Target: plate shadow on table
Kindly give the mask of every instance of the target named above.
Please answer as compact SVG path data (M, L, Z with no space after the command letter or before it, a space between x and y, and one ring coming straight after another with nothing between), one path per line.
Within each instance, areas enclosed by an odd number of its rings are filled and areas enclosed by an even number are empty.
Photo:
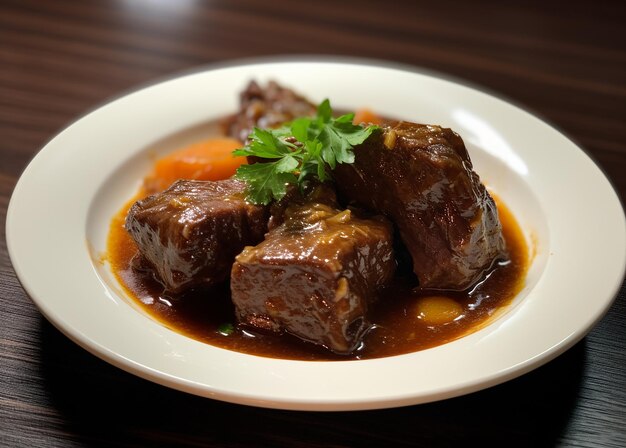
M226 447L257 446L358 447L367 446L508 446L555 446L571 418L585 369L586 346L584 340L550 363L517 379L480 392L439 402L394 409L350 412L304 412L263 409L220 402L191 395L166 388L126 373L90 354L69 340L41 317L41 373L52 405L62 418L64 434L78 446L150 446L162 443L173 446L222 446Z

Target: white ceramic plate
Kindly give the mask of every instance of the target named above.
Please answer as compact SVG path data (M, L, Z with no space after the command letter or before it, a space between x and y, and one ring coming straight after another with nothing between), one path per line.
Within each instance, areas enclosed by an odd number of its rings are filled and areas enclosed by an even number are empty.
M312 410L339 410L383 408L438 400L485 388L520 375L552 359L581 339L607 310L619 289L626 262L626 224L617 196L599 169L575 144L539 119L508 103L471 88L427 74L395 67L383 67L360 62L279 61L213 68L156 84L108 103L72 124L45 146L26 169L14 191L7 217L7 239L11 259L21 282L42 313L67 336L97 356L129 372L170 387L219 400L274 408ZM535 252L525 288L505 314L482 330L446 345L411 354L367 361L315 362L270 359L227 351L192 340L169 330L134 308L98 256L104 249L110 218L133 193L150 167L152 153L169 151L203 136L206 122L236 110L238 92L253 78L262 81L274 79L318 100L328 97L337 108L369 106L382 114L454 128L464 138L480 176L511 207Z

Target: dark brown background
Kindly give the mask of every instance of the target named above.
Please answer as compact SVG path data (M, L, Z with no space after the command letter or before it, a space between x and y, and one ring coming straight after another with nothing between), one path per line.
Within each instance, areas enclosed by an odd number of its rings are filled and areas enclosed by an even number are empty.
M319 0L314 2L197 0L35 1L1 0L0 11L0 234L4 235L7 204L17 179L33 155L65 125L108 99L159 78L208 64L246 57L301 54L359 56L409 64L456 76L510 99L550 122L584 148L610 177L623 202L626 197L626 2L567 2L435 1L360 2ZM20 286L11 267L4 238L0 238L0 446L59 447L92 446L356 446L561 446L626 447L626 289L624 285L611 311L585 339L556 360L523 377L482 392L437 403L391 410L338 413L289 412L238 406L191 396L141 380L101 361L72 343L42 318ZM580 237L593 238L593 229Z

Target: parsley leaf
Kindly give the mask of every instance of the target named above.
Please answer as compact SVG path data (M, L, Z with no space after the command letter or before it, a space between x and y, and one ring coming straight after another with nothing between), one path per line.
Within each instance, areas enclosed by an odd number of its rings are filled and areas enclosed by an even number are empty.
M272 131L263 129L255 128L251 135L251 142L243 148L233 151L233 155L238 156L245 156L252 155L263 158L268 158L272 159L286 157L284 156L292 154L293 150L297 149L294 144L289 144L278 138Z
M267 204L274 200L280 200L286 193L288 184L293 184L297 183L297 178L293 172L298 167L298 162L295 158L291 157L285 159L281 159L276 162L258 163L247 165L241 165L237 170L236 177L247 182L247 199L256 204Z
M232 151L235 156L254 156L266 160L250 165L243 165L238 168L235 177L247 182L247 200L257 204L267 204L274 200L280 200L286 193L289 185L296 185L301 188L306 180L313 178L323 182L331 178L331 172L339 163L354 163L353 147L364 142L379 127L375 126L365 127L353 124L354 114L346 114L334 119L330 102L326 99L318 106L316 116L298 118L276 129L254 129L250 136L250 141L245 147Z
M229 336L234 333L235 329L234 325L231 323L223 323L217 328L218 333L224 336Z

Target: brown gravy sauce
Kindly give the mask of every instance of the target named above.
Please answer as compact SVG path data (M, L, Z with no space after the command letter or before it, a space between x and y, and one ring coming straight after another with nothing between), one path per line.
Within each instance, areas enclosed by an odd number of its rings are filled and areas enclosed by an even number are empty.
M135 304L148 315L172 330L199 341L229 350L267 357L304 360L335 360L380 358L413 352L444 344L480 329L506 308L523 286L528 263L528 249L522 232L510 211L499 199L495 197L510 258L507 262L497 264L483 281L466 292L439 292L415 290L410 279L397 276L392 284L382 292L370 315L375 327L365 336L362 346L351 356L336 355L321 347L300 340L288 334L279 335L263 334L237 327L227 284L202 291L196 291L177 296L164 295L162 286L152 278L132 269L131 260L138 250L123 227L126 213L136 198L128 202L111 221L106 258L115 275ZM458 318L443 324L428 324L419 317L418 304L429 297L447 296L462 306L462 312Z

